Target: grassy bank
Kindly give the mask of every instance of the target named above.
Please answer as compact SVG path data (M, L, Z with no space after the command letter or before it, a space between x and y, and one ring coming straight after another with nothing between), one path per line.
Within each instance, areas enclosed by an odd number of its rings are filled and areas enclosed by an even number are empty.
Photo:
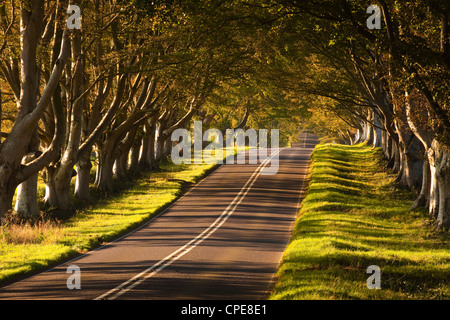
M138 180L121 183L121 192L106 199L97 199L94 205L79 211L72 218L60 223L43 220L32 226L28 224L5 224L0 227L0 285L4 284L19 276L29 274L76 255L85 252L126 232L144 222L162 210L179 197L186 188L200 179L217 166L213 164L191 165L175 165L171 163L161 164L161 171L144 173Z
M312 157L309 190L302 204L291 241L286 250L277 274L278 278L269 299L450 299L450 253L448 233L433 232L429 217L422 211L411 212L408 209L415 197L409 192L397 189L393 183L394 176L385 172L379 151L363 145L350 146L322 144L316 147ZM378 265L381 270L381 289L367 289L367 278L371 275L365 272L370 265Z

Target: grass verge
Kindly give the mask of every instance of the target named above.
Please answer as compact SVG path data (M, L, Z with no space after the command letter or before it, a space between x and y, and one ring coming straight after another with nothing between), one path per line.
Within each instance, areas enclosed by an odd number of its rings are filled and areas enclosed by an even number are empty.
M97 199L94 205L79 211L72 217L62 222L55 222L43 220L33 225L29 224L17 224L11 223L0 226L0 285L4 285L11 281L38 271L92 249L121 235L143 223L164 209L176 200L190 185L195 183L217 167L215 164L207 164L175 165L171 163L162 163L160 171L144 173L139 179L125 183L121 183L120 192L106 199Z
M312 155L309 189L301 207L290 243L286 249L277 274L277 280L269 298L273 300L302 299L306 300L355 299L449 299L450 260L449 233L434 232L429 218L423 211L408 211L415 195L407 191L396 188L393 175L386 172L379 150L371 148L364 144L353 146L323 144L317 146ZM381 270L381 289L367 289L367 278L372 275L365 272L370 265L378 265Z

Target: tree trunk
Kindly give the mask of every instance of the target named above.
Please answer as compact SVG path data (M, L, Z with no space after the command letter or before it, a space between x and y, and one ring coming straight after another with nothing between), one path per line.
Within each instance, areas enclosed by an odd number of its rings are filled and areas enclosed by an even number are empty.
M14 210L21 216L26 219L38 217L40 213L37 200L37 194L38 172L19 185L17 189L16 201ZM35 155L27 155L23 160L24 164L28 163L35 159Z
M21 18L20 27L21 68L20 91L20 98L17 104L18 112L15 122L8 137L1 145L0 162L0 218L8 211L12 209L12 199L19 182L17 176L21 169L21 162L28 150L30 140L35 131L34 128L30 130L34 123L22 123L25 117L35 110L37 103L37 95L39 87L39 69L36 62L36 55L44 13L43 0L21 3L20 18Z
M149 131L148 138L148 145L147 152L145 156L147 164L150 169L150 170L158 168L157 167L155 150L156 138L156 125L157 117L155 117L150 119L150 124L148 130Z
M162 159L164 144L166 138L163 133L165 127L163 122L157 122L155 125L155 147L154 168L157 169L159 168L159 163Z
M392 169L393 173L399 173L400 171L401 162L400 155L400 150L397 143L395 141L392 145L391 153L393 156L393 158L394 160Z
M150 135L149 131L148 126L146 123L144 126L144 131L143 136L141 140L139 153L138 164L139 168L145 169L143 170L149 169L149 165L147 157L148 152L149 152L150 145L149 138L150 140Z
M101 191L105 192L109 192L114 191L114 179L113 170L116 156L115 155L114 144L111 140L104 143L101 150L99 150L98 155L99 163L96 182L96 187L100 189Z
M390 144L390 138L387 132L388 131L382 131L381 142L381 147L384 155L386 159L390 159L390 147L389 142Z
M124 150L121 154L115 161L113 169L114 174L115 178L122 180L127 180L128 178L127 170L128 168L128 159L129 153Z
M401 117L396 119L395 124L399 140L400 164L400 170L398 178L395 180L402 186L413 189L414 188L419 189L421 186L423 160L421 157L424 151L423 145L415 135L408 125L406 114L402 114Z
M423 162L423 166L422 171L423 169L422 180L422 184L419 196L417 198L413 204L410 208L410 210L414 210L420 207L424 207L424 208L428 209L430 192L431 178L431 176L430 165L427 157Z
M12 209L12 202L16 188L16 185L12 184L8 184L4 182L7 179L2 179L8 169L7 165L0 168L0 186L1 190L0 195L0 217L3 217L6 213Z
M408 147L406 154L406 159L409 171L408 176L409 179L408 184L410 187L416 190L420 190L422 185L423 174L424 152L425 151L420 141L414 136L412 140Z
M366 122L365 127L366 133L366 137L365 142L370 145L372 145L374 140L373 130L373 126L370 123Z
M437 219L438 214L439 210L439 190L437 180L436 172L436 168L433 149L432 151L431 147L428 151L428 159L430 166L430 174L431 182L430 180L429 201L429 206L428 211L430 216L436 219Z
M73 208L71 200L70 185L71 180L74 175L74 171L72 167L56 167L52 166L47 168L46 176L45 180L46 188L46 192L45 196L44 201L47 206L55 208L67 215L71 213Z
M382 144L382 137L383 131L378 127L381 127L381 124L380 119L377 113L374 112L373 118L374 126L372 126L373 128L373 147L380 147Z
M38 217L40 213L38 205L37 195L38 173L37 172L27 179L18 186L15 207L15 211L20 214L24 218L29 219L33 218ZM36 159L37 156L41 154L39 150L40 143L37 130L36 129L34 135L31 137L28 149L28 153L22 160L22 165L26 165Z
M158 113L157 113L152 117L145 123L144 129L144 137L142 140L142 150L140 154L139 163L139 167L146 169L153 170L151 169L156 169L155 160L155 143L157 124L158 117Z
M133 175L138 173L139 171L139 158L141 149L142 141L143 141L142 134L139 134L135 139L133 142L130 152L130 156L129 173Z
M86 152L80 159L76 164L76 168L77 174L74 194L77 199L85 201L89 201L92 199L90 193L90 173L92 168L92 164L90 158L90 152Z
M354 144L360 143L361 141L361 134L360 129L357 129L355 135L354 139L352 140L354 140Z
M413 90L410 92L405 92L406 110L407 122L413 133L422 144L426 154L424 158L423 177L421 192L412 207L421 206L428 207L429 214L434 218L437 218L439 203L439 192L436 177L436 171L435 154L432 148L435 133L430 124L429 114L426 107L427 101L418 90Z
M68 99L70 103L67 121L67 141L62 153L60 160L51 168L49 168L46 183L47 184L45 202L47 206L54 207L63 212L70 213L73 208L71 201L71 183L72 177L76 175L76 171L73 169L77 162L78 153L81 139L82 119L82 115L84 107L84 100L82 94L84 83L84 79L83 75L84 65L83 59L78 59L81 55L81 31L75 30L71 39L72 64L67 68L73 73L71 81L73 88L68 94Z
M171 136L169 136L165 139L163 147L163 159L165 160L171 153L172 147L172 143Z
M164 156L164 147L167 136L166 138L162 133L158 134L156 142L155 161L154 165L157 168L160 161L162 161Z
M400 151L400 162L401 160L399 176L396 180L401 186L410 188L411 189L420 189L422 182L423 164L423 160L419 156L423 150L422 146L414 136L414 139L405 146L402 142L402 147Z
M95 175L94 185L97 186L99 182L101 173L100 175L102 164L103 166L102 161L101 153L98 149L96 152L95 150L96 161L97 159L97 165Z
M435 156L436 176L437 183L439 190L439 207L437 217L436 219L437 227L440 228L450 229L450 152L449 154L448 149L438 143L435 139L432 144L432 148L434 151Z
M114 191L114 187L113 170L114 162L107 158L103 157L102 165L100 168L99 174L99 178L97 186L101 191L105 192L109 192Z

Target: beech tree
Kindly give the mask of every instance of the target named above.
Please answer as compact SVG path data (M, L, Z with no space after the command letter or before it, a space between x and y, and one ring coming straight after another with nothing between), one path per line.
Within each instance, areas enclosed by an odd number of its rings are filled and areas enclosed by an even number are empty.
M17 114L12 129L0 146L0 217L11 209L13 195L18 185L36 174L58 156L59 147L62 142L58 134L54 135L48 148L40 156L37 150L37 131L39 119L50 104L52 96L55 91L70 55L69 38L70 31L60 25L62 16L60 9L65 2L61 0L61 6L54 6L41 0L20 1L20 7L16 9L16 4L12 1L9 8L11 12L10 16L11 26L4 36L5 48L10 40L10 33L15 29L14 24L17 9L20 9L20 62L13 57L8 60L2 58L2 74L10 86L16 97ZM58 10L52 14L55 16L54 23L64 30L57 34L53 42L53 49L58 53L53 65L46 84L40 93L40 84L42 75L39 68L37 54L46 24L46 9L51 9ZM36 159L23 165L22 160L29 152L34 152ZM54 115L59 114L61 110L54 110Z
M319 56L320 67L315 69L295 56L283 55L291 65L300 62L298 69L316 71L320 76L314 77L310 75L293 77L301 84L296 86L299 92L329 97L336 101L333 108L337 117L346 118L346 123L355 130L358 138L349 140L358 141L363 140L381 148L390 161L391 166L398 175L397 182L403 186L418 189L418 198L413 208L420 204L428 206L430 212L436 219L436 226L449 228L448 185L448 130L449 126L448 99L448 4L442 1L416 2L378 1L384 24L380 30L369 30L365 24L367 16L365 12L367 4L359 1L343 1L331 4L317 3L305 3L298 1L280 1L282 7L292 14L280 22L280 27L290 26L289 37L309 46L310 51ZM350 116L362 120L360 125L348 120ZM331 69L336 74L331 78L325 74ZM342 88L351 88L348 92Z

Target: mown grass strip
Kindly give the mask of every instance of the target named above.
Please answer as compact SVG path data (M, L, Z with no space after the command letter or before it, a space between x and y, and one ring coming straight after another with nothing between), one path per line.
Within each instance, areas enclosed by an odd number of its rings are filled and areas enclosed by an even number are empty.
M449 233L434 233L427 214L422 211L408 211L415 195L407 191L395 188L394 176L384 170L380 151L363 144L352 146L323 144L317 146L313 153L309 177L309 189L303 201L290 243L285 252L277 274L278 279L269 298L275 300L303 299L307 300L340 299L450 299L450 262ZM367 284L367 268L371 265L378 265L381 270L381 289L368 289Z

